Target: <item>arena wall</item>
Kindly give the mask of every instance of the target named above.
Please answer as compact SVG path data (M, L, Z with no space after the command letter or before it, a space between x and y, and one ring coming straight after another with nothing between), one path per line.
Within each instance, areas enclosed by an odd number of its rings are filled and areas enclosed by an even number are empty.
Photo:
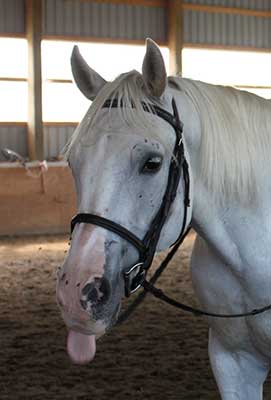
M32 166L30 170L32 175L34 173L37 177L29 176L24 167L12 164L4 163L0 164L0 196L1 200L0 215L0 235L44 234L63 233L69 232L70 219L75 214L76 206L75 191L72 176L70 170L64 162L55 162L53 163L48 163L48 171L40 174L40 168Z

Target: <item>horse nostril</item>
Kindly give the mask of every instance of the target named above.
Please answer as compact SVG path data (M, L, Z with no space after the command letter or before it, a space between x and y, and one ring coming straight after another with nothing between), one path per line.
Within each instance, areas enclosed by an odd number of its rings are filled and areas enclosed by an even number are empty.
M90 282L86 284L82 290L82 294L80 302L83 308L86 310L91 306L96 306L105 304L108 300L110 296L110 287L108 281L103 277L101 278L95 278L93 282Z
M96 287L94 282L90 282L92 283L88 283L82 290L82 294L86 301L97 301L98 297L98 295Z

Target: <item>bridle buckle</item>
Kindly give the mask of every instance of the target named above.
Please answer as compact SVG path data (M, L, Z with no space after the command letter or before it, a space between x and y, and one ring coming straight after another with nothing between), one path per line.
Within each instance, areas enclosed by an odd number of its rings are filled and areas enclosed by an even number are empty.
M125 288L125 296L128 297L140 288L142 283L145 278L145 271L143 267L145 263L141 262L134 265L128 269L124 270L123 274L124 278Z

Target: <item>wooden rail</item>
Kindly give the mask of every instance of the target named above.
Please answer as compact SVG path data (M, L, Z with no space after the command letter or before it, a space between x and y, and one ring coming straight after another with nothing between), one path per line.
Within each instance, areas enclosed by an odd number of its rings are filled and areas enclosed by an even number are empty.
M210 43L202 44L196 43L184 42L184 47L187 48L203 49L212 50L221 50L234 51L255 52L266 53L270 53L270 49L250 46L244 46L228 45L208 44Z
M95 37L90 36L70 35L43 35L43 40L62 41L86 42L98 43L113 44L118 44L139 45L144 45L145 43L145 39L135 39L135 40L123 38L117 38ZM156 40L157 44L160 46L166 46L168 45L167 41L160 40Z
M27 82L27 78L10 77L5 77L3 76L1 77L0 75L0 81L16 82Z
M261 10L255 10L244 8L227 7L221 6L210 6L197 4L183 3L183 7L185 10L189 10L193 11L211 13L218 13L236 15L250 16L257 17L265 17L270 18L271 16L271 11Z

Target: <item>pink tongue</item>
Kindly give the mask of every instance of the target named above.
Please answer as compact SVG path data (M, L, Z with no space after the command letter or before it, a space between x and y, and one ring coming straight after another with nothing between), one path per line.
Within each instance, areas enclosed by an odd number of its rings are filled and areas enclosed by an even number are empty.
M67 351L72 361L77 364L85 364L93 360L95 355L96 347L95 335L85 335L75 331L70 330L68 335L67 342Z

